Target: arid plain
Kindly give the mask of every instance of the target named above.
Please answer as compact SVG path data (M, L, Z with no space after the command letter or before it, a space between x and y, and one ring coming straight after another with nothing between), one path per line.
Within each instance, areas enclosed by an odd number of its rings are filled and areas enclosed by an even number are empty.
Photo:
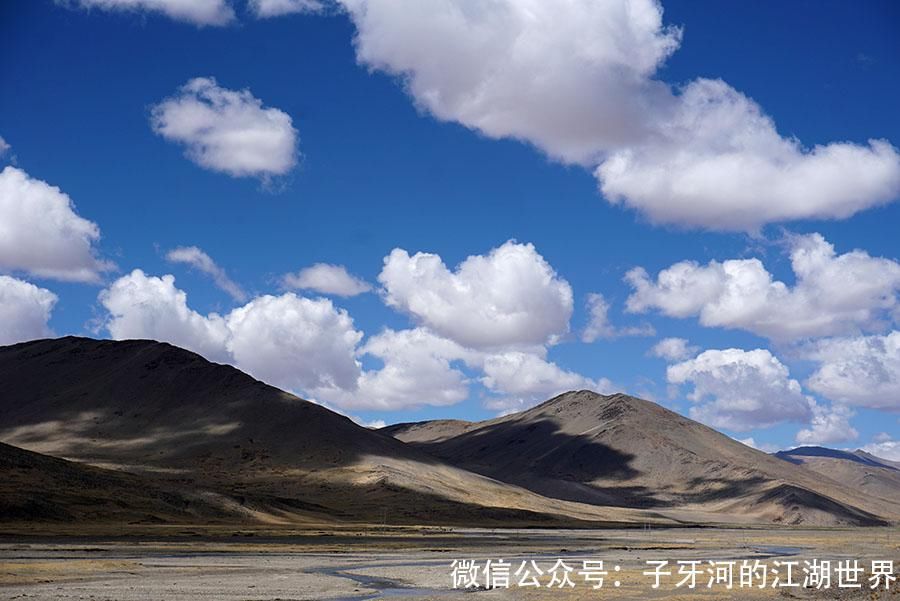
M872 560L900 559L900 532L897 528L795 530L781 529L547 530L506 530L405 528L296 531L148 528L139 536L102 535L49 538L19 534L0 539L0 599L94 599L98 600L191 599L244 600L387 599L624 599L897 599L898 589L871 591L866 581L860 589L771 588L739 588L737 574L731 591L718 584L708 589L706 578L698 578L695 589L675 586L680 577L664 578L657 590L652 588L654 579L646 575L648 560L668 560L672 566L679 560L722 561L759 560L771 567L775 561L858 559L865 566ZM465 558L480 561L503 559L514 565L533 560L547 572L558 558L580 570L583 560L603 560L610 574L599 591L573 573L574 587L521 588L513 581L509 589L453 588L451 562Z

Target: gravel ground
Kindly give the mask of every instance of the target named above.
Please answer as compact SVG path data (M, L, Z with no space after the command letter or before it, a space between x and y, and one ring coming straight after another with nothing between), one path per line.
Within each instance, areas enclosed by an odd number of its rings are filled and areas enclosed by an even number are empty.
M861 529L857 530L665 530L650 532L628 531L455 531L452 536L399 535L389 543L357 537L351 544L323 537L319 543L308 541L189 540L57 539L0 537L0 599L35 600L151 601L212 600L219 601L417 599L425 600L564 599L744 599L783 598L900 600L900 586L896 582L890 591L814 591L801 589L727 590L722 587L707 589L705 579L695 591L675 587L673 578L654 591L650 577L643 575L647 560L724 560L759 559L770 564L776 560L858 559L867 566L872 559L892 559L900 576L900 532L896 529ZM509 560L513 571L525 560L534 560L547 571L558 557L576 569L571 575L577 587L564 589L454 590L451 586L451 562L455 559ZM592 590L577 573L583 559L604 560L608 575L601 591Z

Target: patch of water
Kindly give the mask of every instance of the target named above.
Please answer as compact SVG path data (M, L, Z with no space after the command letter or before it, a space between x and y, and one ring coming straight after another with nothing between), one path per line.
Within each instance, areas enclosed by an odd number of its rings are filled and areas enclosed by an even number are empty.
M341 597L333 601L366 601L380 599L388 599L435 596L439 594L444 595L464 592L447 589L439 589L420 587L404 586L395 581L388 579L347 572L340 569L322 569L315 572L351 580L363 588L373 590L374 592L360 592L356 595Z

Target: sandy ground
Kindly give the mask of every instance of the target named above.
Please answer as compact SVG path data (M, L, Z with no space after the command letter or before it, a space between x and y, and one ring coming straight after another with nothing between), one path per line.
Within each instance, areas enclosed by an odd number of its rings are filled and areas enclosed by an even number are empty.
M428 600L561 599L782 599L786 598L900 600L900 583L895 582L889 591L843 590L816 591L799 588L737 589L728 590L721 586L706 588L707 576L699 578L696 590L674 587L679 575L664 579L659 589L652 589L653 577L643 575L647 560L669 560L671 569L677 560L729 560L758 559L773 568L773 561L858 559L868 570L871 560L892 560L900 577L900 528L887 529L795 530L752 529L748 530L704 529L563 531L416 530L412 529L290 533L261 532L160 532L138 536L45 537L7 534L0 537L0 599L78 599L136 601L214 600L218 601L416 599ZM450 565L454 559L471 559L482 565L487 560L506 559L515 571L523 561L534 560L541 569L548 571L559 557L576 571L570 574L576 588L524 589L513 584L509 590L453 590ZM577 574L584 560L603 560L609 573L601 590L594 590ZM549 573L541 579L546 586Z

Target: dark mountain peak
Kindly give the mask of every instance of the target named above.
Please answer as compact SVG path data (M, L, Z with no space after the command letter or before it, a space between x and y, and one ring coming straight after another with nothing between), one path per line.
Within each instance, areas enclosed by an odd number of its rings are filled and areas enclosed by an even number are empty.
M210 362L199 355L169 344L150 340L116 341L68 337L36 341L0 348L0 440L90 462L192 468L213 460L236 469L295 464L298 457L308 457L307 464L343 465L354 458L374 452L396 454L398 445L388 438L358 426L349 419L259 381L233 367Z

